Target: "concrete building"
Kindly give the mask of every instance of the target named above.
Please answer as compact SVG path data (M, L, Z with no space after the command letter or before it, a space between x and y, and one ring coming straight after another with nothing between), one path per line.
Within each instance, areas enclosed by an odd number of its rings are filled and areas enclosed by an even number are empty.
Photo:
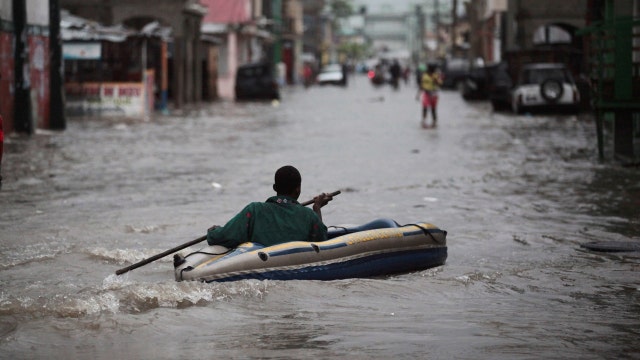
M466 3L466 11L469 22L469 27L467 31L469 35L469 42L470 48L467 56L472 60L481 59L484 64L498 63L502 60L503 42L503 18L508 9L508 0L479 0L472 3Z
M169 82L172 103L177 108L181 108L184 104L197 102L202 99L202 80L203 76L201 62L201 21L208 10L197 0L155 0L152 5L147 0L112 0L107 2L100 0L60 0L60 6L75 15L106 25L127 24L140 27L157 20L162 26L170 27L172 40L169 46L170 66L172 70Z
M307 62L314 67L317 67L322 56L325 38L324 37L327 20L323 13L324 5L324 1L322 0L313 1L309 0L302 0L303 12L303 27L302 52L303 62Z
M202 25L202 34L218 39L217 88L219 97L225 99L234 99L235 76L238 66L245 64L259 62L270 62L276 69L276 64L281 62L285 65L282 77L282 83L292 84L297 82L302 65L303 8L300 0L237 0L233 1L223 0L201 0L208 9Z
M265 30L266 18L263 14L262 1L254 0L239 0L235 1L215 0L202 0L202 4L208 8L201 26L201 32L206 36L217 39L217 95L223 99L234 99L235 76L238 66L249 63L268 60L263 43L272 41L271 33Z
M469 59L482 59L485 64L495 63L515 54L520 57L523 52L528 51L531 55L531 62L535 59L534 51L538 54L556 52L556 59L565 60L576 73L582 71L581 56L583 48L581 38L576 35L577 30L585 26L588 9L588 0L575 0L558 2L551 0L521 0L517 1L497 0L480 0L466 3L467 12L470 24L469 35L470 46L469 53ZM564 59L559 53L565 54Z
M548 43L554 40L545 36L546 30L551 25L559 26L572 33L586 25L586 17L588 6L588 0L569 0L565 1L543 0L521 0L517 1L508 1L504 22L504 51L530 49L537 45ZM492 1L484 1L488 5L492 5Z
M283 2L282 16L283 16L281 37L282 47L282 60L286 67L285 74L287 84L295 84L299 82L302 71L303 35L303 3L299 0L287 0Z

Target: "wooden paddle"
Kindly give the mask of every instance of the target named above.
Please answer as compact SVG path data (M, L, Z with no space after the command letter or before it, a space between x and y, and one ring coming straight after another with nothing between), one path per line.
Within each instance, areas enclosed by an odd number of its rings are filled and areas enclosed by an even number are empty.
M116 275L120 275L127 272L157 260L178 251L206 240L207 236L205 235L198 238L163 252L121 269L115 271ZM315 203L313 199L300 204L306 206ZM341 193L341 191L336 191L328 195L333 197Z

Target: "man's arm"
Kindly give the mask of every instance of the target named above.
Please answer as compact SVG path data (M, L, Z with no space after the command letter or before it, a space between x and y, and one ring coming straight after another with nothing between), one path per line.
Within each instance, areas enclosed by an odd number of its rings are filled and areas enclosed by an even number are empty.
M250 204L237 214L222 227L216 226L211 227L207 232L207 241L209 245L221 245L230 248L234 248L241 244L250 240L250 232L252 229L252 211L251 204Z
M317 215L322 223L322 219L321 208L329 203L333 198L334 197L329 194L325 193L322 193L314 197L313 210Z

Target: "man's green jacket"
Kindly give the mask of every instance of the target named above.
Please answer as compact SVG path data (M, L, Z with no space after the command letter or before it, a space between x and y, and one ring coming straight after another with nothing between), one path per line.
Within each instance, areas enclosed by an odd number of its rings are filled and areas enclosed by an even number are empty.
M323 241L327 239L327 228L312 209L303 206L294 199L287 196L272 196L265 202L252 202L222 227L208 230L207 241L210 245L221 245L232 249L245 242L255 242L267 246L293 241Z

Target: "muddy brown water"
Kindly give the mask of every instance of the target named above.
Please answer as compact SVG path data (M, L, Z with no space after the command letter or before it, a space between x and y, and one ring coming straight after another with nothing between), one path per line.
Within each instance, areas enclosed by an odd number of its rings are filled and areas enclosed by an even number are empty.
M640 241L640 176L637 170L597 160L594 125L588 116L494 114L486 102L465 103L456 92L441 92L438 128L425 130L419 127L420 112L413 87L374 88L361 76L346 87L287 88L279 104L218 102L147 120L69 119L66 132L7 137L2 168L4 182L0 196L0 358L150 359L205 358L433 358L437 359L640 358L640 256L636 253L594 253L579 246L590 241ZM425 271L377 279L354 279L335 281L244 281L206 284L174 281L170 256L118 277L115 270L203 235L208 226L224 223L248 202L269 198L274 170L285 163L297 166L303 175L303 201L322 191L343 190L323 212L327 225L359 224L384 216L403 224L426 220L448 231L449 256L446 265Z

